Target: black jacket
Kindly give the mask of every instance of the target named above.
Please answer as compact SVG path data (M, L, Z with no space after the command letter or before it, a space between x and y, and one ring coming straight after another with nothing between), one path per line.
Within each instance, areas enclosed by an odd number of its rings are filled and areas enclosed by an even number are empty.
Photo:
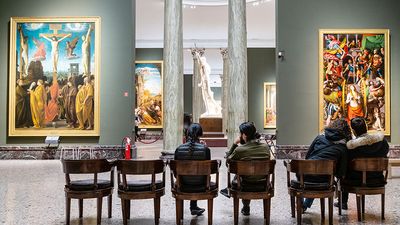
M387 156L389 150L389 146L387 141L384 137L383 133L368 134L368 133L360 136L355 139L351 140L347 143L349 164L353 159L358 158L385 157ZM382 172L367 172L367 184L372 186L375 182L378 184L384 182L384 178ZM361 184L362 176L361 172L357 172L348 170L346 176L346 180L352 180L353 185L357 185Z
M174 155L174 159L177 160L210 160L211 158L210 149L206 146L202 144L194 142L187 142L187 143L180 145L176 150ZM185 176L183 177L182 178L182 185L183 185L182 189L188 189L183 186L205 186L206 182L206 177L202 176Z
M331 160L336 160L336 171L335 176L344 176L346 171L347 165L347 158L346 137L340 132L336 129L329 128L325 128L324 134L317 136L314 140L310 146L308 151L306 155L306 159L320 160L324 159Z

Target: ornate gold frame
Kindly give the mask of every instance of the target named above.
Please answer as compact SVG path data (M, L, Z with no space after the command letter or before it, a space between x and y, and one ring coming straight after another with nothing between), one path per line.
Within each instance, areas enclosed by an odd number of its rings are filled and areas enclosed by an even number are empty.
M49 136L53 135L62 136L100 136L100 94L100 74L101 51L100 47L101 41L101 17L11 17L10 22L10 49L9 80L9 97L8 136ZM80 130L68 128L49 128L51 129L43 128L34 129L30 128L15 128L15 110L16 104L15 99L16 63L16 46L17 24L20 23L80 23L78 22L95 23L95 28L94 32L95 38L95 61L96 79L94 79L94 126L93 130Z
M391 134L391 130L390 103L390 56L390 33L389 29L319 29L319 55L318 53L319 60L319 76L318 80L319 84L319 102L319 131L322 132L324 128L323 119L324 121L323 115L324 111L323 106L323 79L324 75L323 54L323 46L324 42L323 37L324 34L384 34L385 42L385 60L384 64L385 70L384 78L385 84L385 127L384 134L388 136Z
M161 97L162 101L161 105L162 111L163 112L164 111L163 86L163 80L164 72L163 61L161 60L145 60L141 61L135 61L135 81L136 79L136 64L160 64L161 66ZM142 128L163 128L164 120L163 114L162 112L161 124L161 126L145 125L140 125L137 127ZM135 92L135 102L137 99L137 95L136 91ZM135 83L135 90L136 90L136 82ZM136 104L135 107L137 107Z
M271 129L269 128L275 129L276 127L276 125L274 126L269 125L265 125L266 123L266 116L265 111L266 113L266 106L267 108L266 104L267 100L266 97L267 99L266 93L267 95L266 91L266 87L269 86L275 86L276 89L276 83L274 82L264 82L264 86L263 84L264 90L263 89L264 97L264 101L263 106L264 104L263 111L263 115L264 121L263 121L265 130L266 129ZM276 123L276 121L274 122Z

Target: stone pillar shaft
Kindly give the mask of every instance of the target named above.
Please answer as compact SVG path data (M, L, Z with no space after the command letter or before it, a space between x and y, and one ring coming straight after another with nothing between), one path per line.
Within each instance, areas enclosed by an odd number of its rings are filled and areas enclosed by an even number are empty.
M228 52L227 48L222 48L224 49L220 49L223 60L223 73L221 77L222 85L222 94L221 105L222 109L223 127L223 133L227 135L227 130L228 106L227 101L229 93L229 83L228 70L229 66L228 59Z
M247 63L247 48L246 15L246 0L229 0L228 11L229 15L228 32L228 57L229 67L228 71L229 83L228 108L227 126L228 130L228 146L230 147L235 139L239 134L239 125L243 122L247 121L248 117L248 96Z
M170 0L165 0L164 25L164 50L163 54L164 62L163 87L163 100L164 104L163 111L163 117L164 121L163 125L164 129L163 146L164 153L174 153L175 149L182 143L183 129L183 115L184 111L183 100L183 44L182 21L182 1Z
M199 123L199 119L201 114L205 111L204 100L203 102L201 87L197 86L201 83L200 67L198 59L196 56L196 52L197 53L202 57L206 49L202 48L203 49L197 48L190 49L191 50L193 58L193 67L192 88L192 106L193 104L192 114L193 122L195 123Z

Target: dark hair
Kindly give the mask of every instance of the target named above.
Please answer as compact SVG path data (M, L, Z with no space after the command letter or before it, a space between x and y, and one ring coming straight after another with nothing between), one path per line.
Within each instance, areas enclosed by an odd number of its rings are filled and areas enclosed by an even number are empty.
M328 128L339 130L337 131L347 140L351 140L351 131L349 126L347 122L344 118L340 118L333 121L328 125Z
M355 136L359 136L363 134L367 133L367 126L364 118L360 117L356 117L352 119L351 120L351 128L353 129Z
M193 123L189 126L188 131L188 138L190 142L198 142L200 137L203 135L203 131L201 125L198 123Z
M256 131L256 127L254 126L253 122L243 122L239 127L239 129L240 133L245 134L248 140L247 141L256 139L260 138L260 134Z

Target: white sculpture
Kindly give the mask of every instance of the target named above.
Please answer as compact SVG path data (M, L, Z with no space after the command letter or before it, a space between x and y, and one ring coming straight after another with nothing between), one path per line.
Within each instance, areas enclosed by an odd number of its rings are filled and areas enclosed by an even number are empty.
M211 70L210 66L207 62L205 57L204 56L200 57L199 53L195 53L198 60L200 71L201 78L201 82L197 86L201 87L203 100L205 105L205 107L206 111L199 117L222 117L221 111L221 107L215 100L213 96L213 93L210 88L209 81L209 77Z

